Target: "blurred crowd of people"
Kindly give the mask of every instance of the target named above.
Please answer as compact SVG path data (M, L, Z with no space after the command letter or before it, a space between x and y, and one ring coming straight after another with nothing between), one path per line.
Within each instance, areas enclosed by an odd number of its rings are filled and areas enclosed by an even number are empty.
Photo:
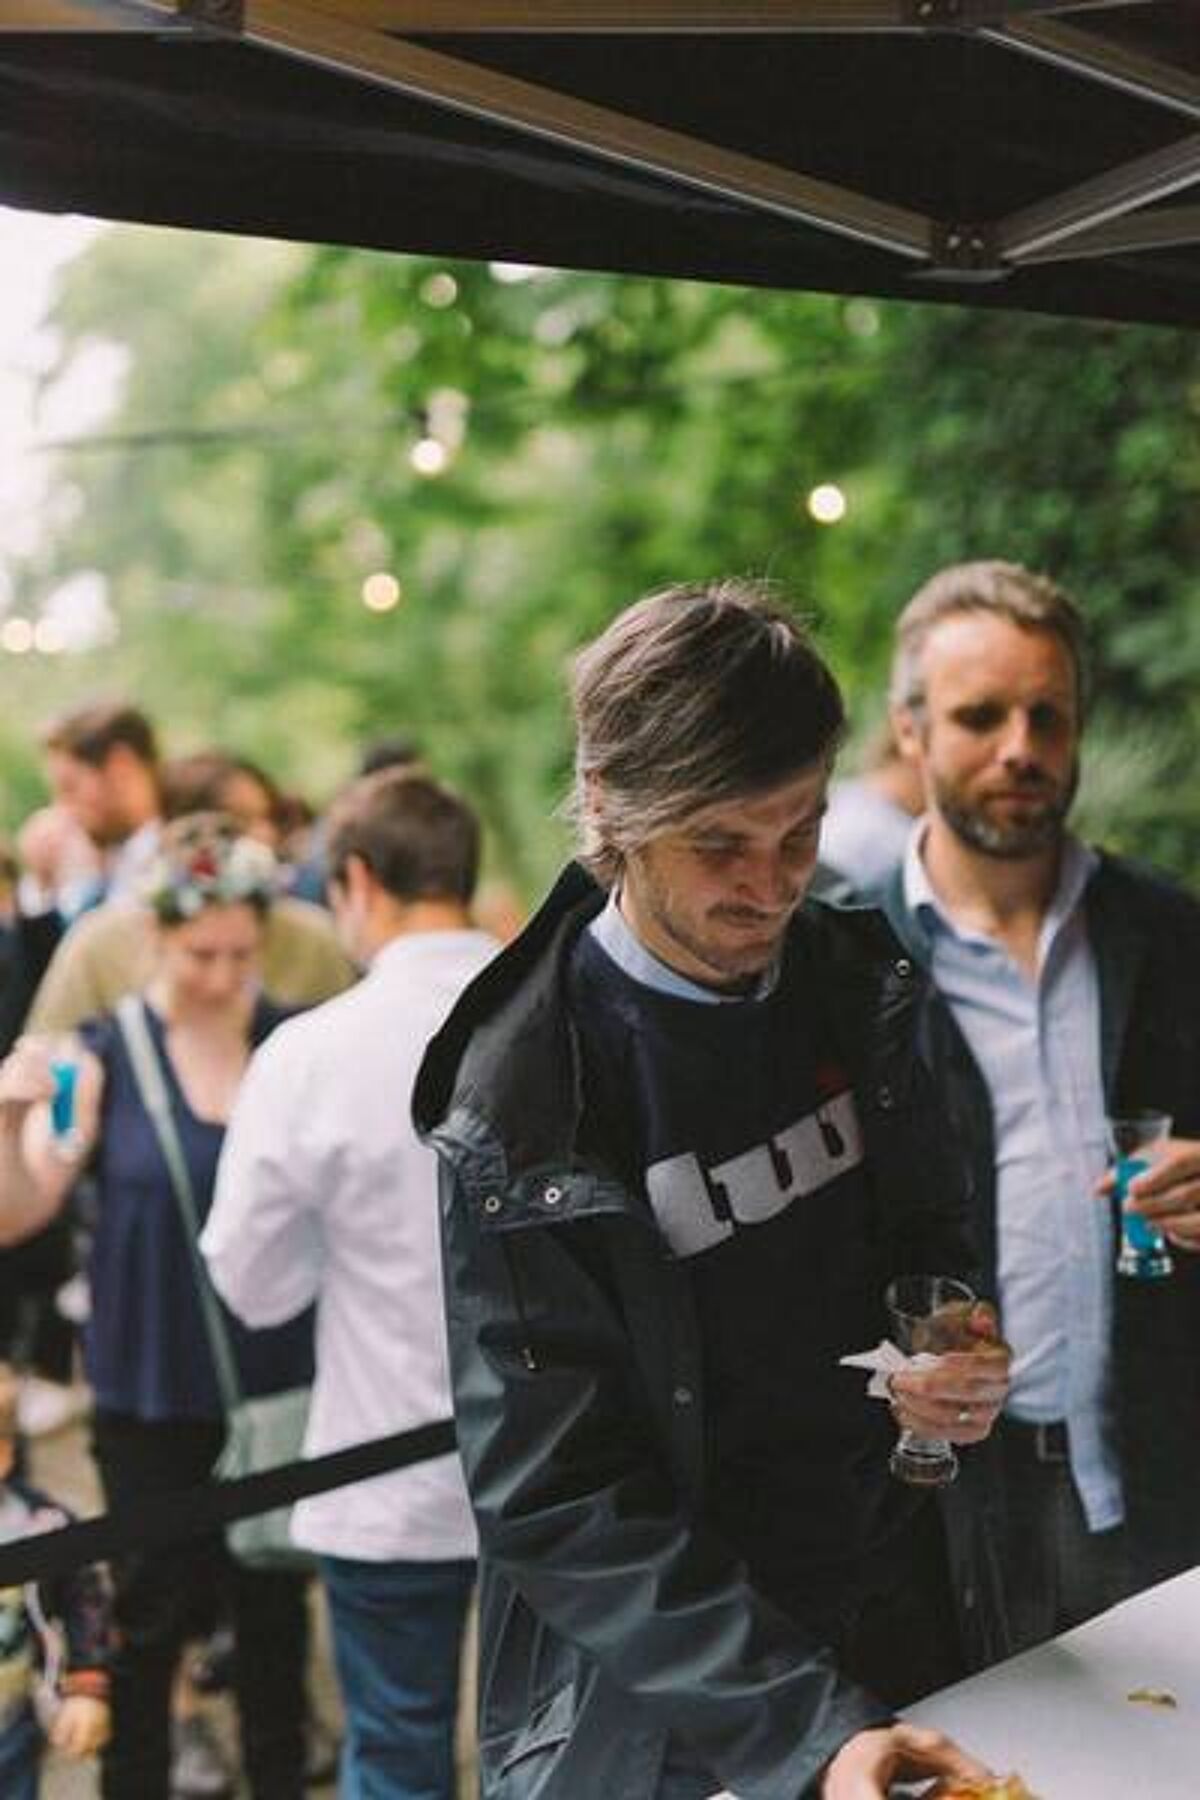
M461 1652L478 1565L481 1617L479 1772L485 1800L881 1800L900 1778L984 1782L971 1750L901 1722L907 1704L1200 1561L1193 1492L1200 1465L1200 904L1170 881L1081 842L1070 828L1088 697L1083 618L1055 580L998 559L951 566L927 582L898 617L887 722L855 779L834 778L847 720L835 675L768 588L726 580L649 595L620 614L574 663L576 858L531 920L479 908L480 821L401 738L379 744L319 819L253 763L218 748L164 761L152 722L135 706L93 706L55 722L42 741L51 802L25 822L1 865L0 1351L18 1377L0 1388L0 1535L20 1538L53 1503L24 1484L18 1432L66 1390L80 1330L94 1457L107 1501L174 1493L212 1478L240 1400L311 1390L303 1448L315 1456L456 1414L459 1452L307 1499L294 1508L289 1566L256 1564L218 1538L131 1550L55 1604L75 1621L49 1725L34 1706L47 1664L33 1595L0 1649L0 1762L6 1794L31 1794L44 1731L68 1754L100 1754L104 1800L182 1800L233 1791L186 1675L186 1647L223 1630L253 1800L298 1800L314 1767L307 1692L309 1582L321 1579L346 1721L338 1771L343 1800L451 1800ZM944 1353L906 1364L886 1340L914 1323L897 1297L936 1277L966 1299Z
M0 1152L0 1354L15 1371L14 1408L26 1436L54 1428L88 1405L93 1453L107 1502L179 1488L211 1476L225 1433L225 1402L198 1284L205 1283L170 1168L177 1154L199 1226L208 1218L229 1121L251 1057L288 1017L354 988L347 1038L375 1011L377 1044L345 1051L335 1122L366 1106L365 1128L327 1151L340 1157L339 1202L355 1221L355 1256L370 1273L372 1289L343 1301L342 1319L368 1339L340 1352L360 1373L313 1407L312 1440L319 1448L358 1442L450 1410L436 1297L436 1223L428 1169L416 1183L424 1204L393 1216L388 1159L412 1154L403 1094L442 1004L497 943L470 920L481 849L472 811L428 776L412 743L396 735L368 746L357 778L324 819L283 791L257 763L216 749L163 759L154 725L138 707L106 703L56 720L42 740L51 801L22 824L7 862L3 946L4 1149ZM111 1570L112 1633L100 1680L113 1727L78 1743L82 1754L104 1742L102 1792L128 1800L230 1794L236 1779L187 1677L186 1646L206 1686L229 1684L238 1702L242 1769L256 1800L297 1800L307 1779L330 1772L327 1746L307 1728L308 1573L244 1568L215 1537L118 1559ZM410 1631L407 1744L424 1739L432 1792L451 1785L459 1651L474 1570L474 1533L461 1480L445 1457L416 1479L418 1496L397 1524L414 1479L368 1483L364 1517L356 1520L354 1495L337 1495L315 1543L331 1593L353 1579L356 1557L391 1567L411 1544L432 1569L447 1555L448 1578L417 1610L441 1635L436 1666L424 1634ZM317 1272L290 1271L312 1286L279 1329L251 1329L227 1314L238 1384L250 1396L311 1381ZM336 1092L323 1083L298 1120L279 1120L272 1154L295 1173L320 1107ZM156 1137L154 1097L124 1010L132 996L166 1090L172 1145ZM359 978L393 936L428 946L414 998L402 957L391 957L389 985ZM369 1774L355 1777L362 1707L347 1705L345 1792L375 1793ZM354 1630L334 1628L337 1662L353 1696ZM418 1312L398 1332L387 1301L409 1287ZM369 1155L361 1192L343 1180L354 1154ZM70 1069L69 1121L55 1120L63 1068ZM386 1027L391 1002L414 1020L397 1034ZM276 1305L256 1276L250 1314ZM321 1317L328 1341L337 1311L336 1287ZM22 1723L21 1750L31 1764L36 1731ZM336 1597L335 1621L352 1617L355 1601ZM82 1328L83 1381L78 1380L76 1333Z

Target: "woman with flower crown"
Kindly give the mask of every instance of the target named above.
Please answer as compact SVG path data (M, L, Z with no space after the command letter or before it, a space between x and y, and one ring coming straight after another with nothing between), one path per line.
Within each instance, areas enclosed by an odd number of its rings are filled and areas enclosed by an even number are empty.
M108 1504L200 1483L212 1472L224 1438L223 1410L180 1206L119 1022L110 1015L83 1025L72 1044L25 1037L0 1067L0 1246L40 1231L63 1205L85 1167L94 1177L98 1202L90 1271L92 1307L84 1338L85 1369L95 1398L94 1448ZM207 1628L222 1595L231 1598L237 1641L235 1678L245 1766L254 1800L300 1800L303 1790L306 1635L305 1577L300 1573L252 1571L232 1562L217 1537L125 1556L113 1568L117 1638L112 1667L113 1736L101 1770L104 1800L169 1800L170 1692L184 1642ZM155 920L157 959L140 1003L202 1224L208 1210L227 1120L250 1055L284 1015L261 991L257 976L263 929L275 882L274 858L264 845L241 835L223 814L194 814L168 826L145 895ZM306 1318L274 1330L249 1333L227 1313L243 1392L253 1395L295 1387L311 1378L311 1322ZM64 1085L75 1097L71 1118L64 1103Z

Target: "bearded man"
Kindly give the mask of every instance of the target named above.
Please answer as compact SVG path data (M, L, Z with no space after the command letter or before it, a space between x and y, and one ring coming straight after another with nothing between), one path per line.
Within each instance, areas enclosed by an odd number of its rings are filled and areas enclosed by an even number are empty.
M992 1442L974 1457L950 1504L977 1533L981 1516L1000 1557L1014 1650L1045 1639L1200 1559L1200 1519L1193 1498L1200 1469L1200 1261L1200 1070L1200 905L1158 876L1084 845L1066 826L1078 778L1085 686L1082 616L1051 580L1005 561L979 561L943 569L918 592L899 618L892 684L892 720L901 748L923 777L927 808L885 901L894 927L933 981L923 994L924 1040L945 1105L972 1165L974 1220L986 1291L999 1295L1002 1332L1014 1351L1010 1395ZM1107 1169L1110 1117L1144 1110L1173 1116L1175 1131L1132 1187L1129 1207L1155 1222L1174 1248L1173 1271L1162 1280L1126 1279L1114 1272L1120 1221Z

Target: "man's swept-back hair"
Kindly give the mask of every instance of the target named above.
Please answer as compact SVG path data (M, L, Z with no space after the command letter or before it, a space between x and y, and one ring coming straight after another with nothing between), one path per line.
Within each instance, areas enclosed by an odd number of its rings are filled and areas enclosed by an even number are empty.
M97 703L59 716L42 734L42 745L45 750L59 752L95 768L104 764L112 750L119 745L127 747L141 762L153 769L158 765L158 750L154 728L145 714L135 707L120 703Z
M937 573L916 592L899 616L895 626L896 646L889 693L893 705L919 711L925 701L923 658L926 645L935 628L950 616L973 614L1004 618L1023 629L1048 631L1060 638L1071 659L1080 706L1086 697L1086 644L1083 618L1073 599L1049 577L1004 560L980 560L951 565Z
M400 901L452 899L469 904L477 881L480 850L480 826L475 812L459 795L415 769L393 765L354 780L335 800L327 820L327 860L330 879L341 880L350 856L358 856L388 893Z
M845 713L838 685L800 625L766 583L729 579L713 583L675 586L644 598L621 613L574 661L572 686L577 742L574 812L581 858L605 885L615 880L629 854L704 808L759 793L813 765L832 761L844 733Z

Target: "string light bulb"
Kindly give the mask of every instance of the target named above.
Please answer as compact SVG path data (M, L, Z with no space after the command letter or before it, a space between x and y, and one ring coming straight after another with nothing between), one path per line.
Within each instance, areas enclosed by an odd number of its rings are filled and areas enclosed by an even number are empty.
M832 525L840 522L846 515L848 508L847 499L842 489L833 483L823 483L814 487L808 494L806 504L808 512L814 521L823 525Z
M362 583L361 596L363 604L372 612L383 613L392 610L398 605L402 597L401 584L394 575L386 571L378 571L368 576Z

